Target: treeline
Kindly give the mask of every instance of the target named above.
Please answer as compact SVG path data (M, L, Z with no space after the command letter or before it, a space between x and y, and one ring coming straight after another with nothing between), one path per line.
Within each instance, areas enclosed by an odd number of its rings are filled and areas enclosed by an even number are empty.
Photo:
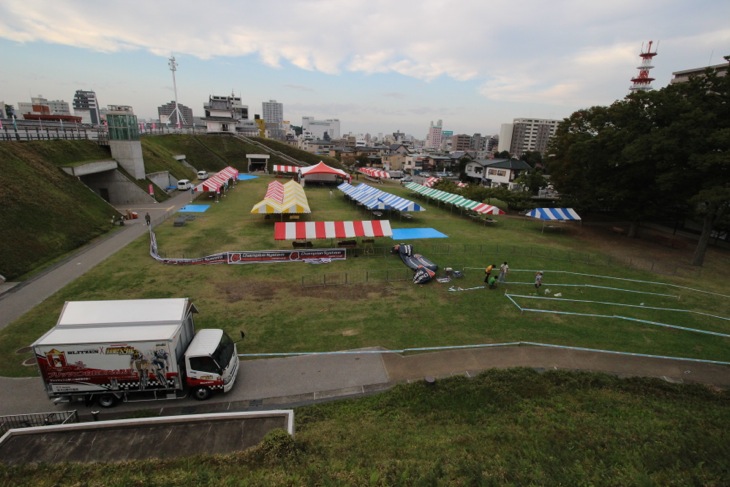
M561 193L565 206L573 206L584 211L608 210L621 215L631 222L630 235L635 235L640 222L650 219L671 217L678 219L690 216L702 221L701 235L692 260L693 265L702 265L712 231L727 231L730 227L730 76L720 76L709 68L702 76L693 77L686 83L672 84L660 90L633 93L607 107L597 106L577 111L561 123L547 153L546 163L554 186Z

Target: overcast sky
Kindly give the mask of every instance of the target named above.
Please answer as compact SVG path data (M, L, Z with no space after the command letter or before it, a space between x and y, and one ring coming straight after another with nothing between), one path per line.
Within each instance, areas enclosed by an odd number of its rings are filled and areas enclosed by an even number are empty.
M458 133L498 134L500 124L524 117L562 119L581 108L609 104L625 96L640 63L639 52L651 39L658 48L652 72L655 89L668 85L672 72L725 62L723 56L730 55L730 0L657 1L517 0L324 0L208 1L128 0L123 2L4 0L0 4L0 100L15 106L37 95L71 102L76 89L94 89L101 105L131 105L139 118L157 118L157 107L174 99L173 82L167 59L174 54L178 64L176 75L178 102L192 108L195 116L204 116L203 105L211 95L237 94L249 108L250 117L261 112L262 102L274 99L284 104L284 118L299 126L303 116L340 119L342 133L388 133L399 130L424 139L431 121L443 120L443 128Z

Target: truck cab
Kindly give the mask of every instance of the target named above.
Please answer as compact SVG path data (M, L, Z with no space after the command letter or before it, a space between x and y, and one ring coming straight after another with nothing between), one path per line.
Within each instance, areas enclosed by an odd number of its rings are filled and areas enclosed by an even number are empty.
M185 353L186 385L191 391L193 397L200 400L208 399L213 392L218 391L228 392L234 386L239 364L236 346L229 336L221 329L206 329L198 331Z

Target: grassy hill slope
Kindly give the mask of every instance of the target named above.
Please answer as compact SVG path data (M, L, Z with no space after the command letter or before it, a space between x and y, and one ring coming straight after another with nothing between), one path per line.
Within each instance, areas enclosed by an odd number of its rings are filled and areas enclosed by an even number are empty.
M247 172L247 163L246 154L258 154L262 152L261 148L243 141L235 137L210 135L198 136L176 135L166 135L164 136L152 136L143 138L143 147L146 166L149 173L160 169L155 169L154 161L148 165L148 157L171 157L177 154L184 154L188 163L199 170L205 170L209 172L217 172L230 165L243 172ZM288 164L284 160L272 154L270 160L271 164ZM185 172L185 177L193 179L194 174ZM309 153L295 149L300 155Z
M342 166L338 160L331 157L313 154L296 148L288 144L269 139L259 138L251 138L254 140L272 149L302 161L310 165L314 165L322 161L327 164L334 167L342 168ZM289 164L286 162L281 162L284 164ZM275 164L279 164L277 161Z
M44 265L110 230L110 215L115 212L109 205L75 178L63 172L58 166L83 161L110 159L109 150L88 141L51 141L45 142L10 143L0 144L0 213L0 227L4 236L0 241L0 274L11 280Z
M59 167L85 162L112 158L109 150L90 141L54 141L0 144L0 208L0 227L4 233L0 243L0 274L13 280L42 267L110 230L109 219L115 210L75 178L64 173ZM142 147L146 173L167 171L177 179L195 179L195 171L173 159L176 154L184 154L188 163L197 169L216 172L230 165L245 173L247 169L246 154L263 152L260 147L229 136L210 136L166 135L142 137ZM274 143L274 148L311 164L319 162L322 158L284 144ZM160 202L169 196L161 188L155 188L155 198ZM271 164L289 164L278 156L271 155ZM149 180L136 182L146 192Z

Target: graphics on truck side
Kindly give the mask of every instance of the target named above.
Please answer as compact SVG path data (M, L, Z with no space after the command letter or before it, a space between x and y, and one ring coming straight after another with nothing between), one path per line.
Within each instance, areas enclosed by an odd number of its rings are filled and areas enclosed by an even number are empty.
M53 392L79 392L164 389L175 388L179 381L179 372L166 343L138 343L133 345L123 345L88 347L36 347L36 358L42 376Z

